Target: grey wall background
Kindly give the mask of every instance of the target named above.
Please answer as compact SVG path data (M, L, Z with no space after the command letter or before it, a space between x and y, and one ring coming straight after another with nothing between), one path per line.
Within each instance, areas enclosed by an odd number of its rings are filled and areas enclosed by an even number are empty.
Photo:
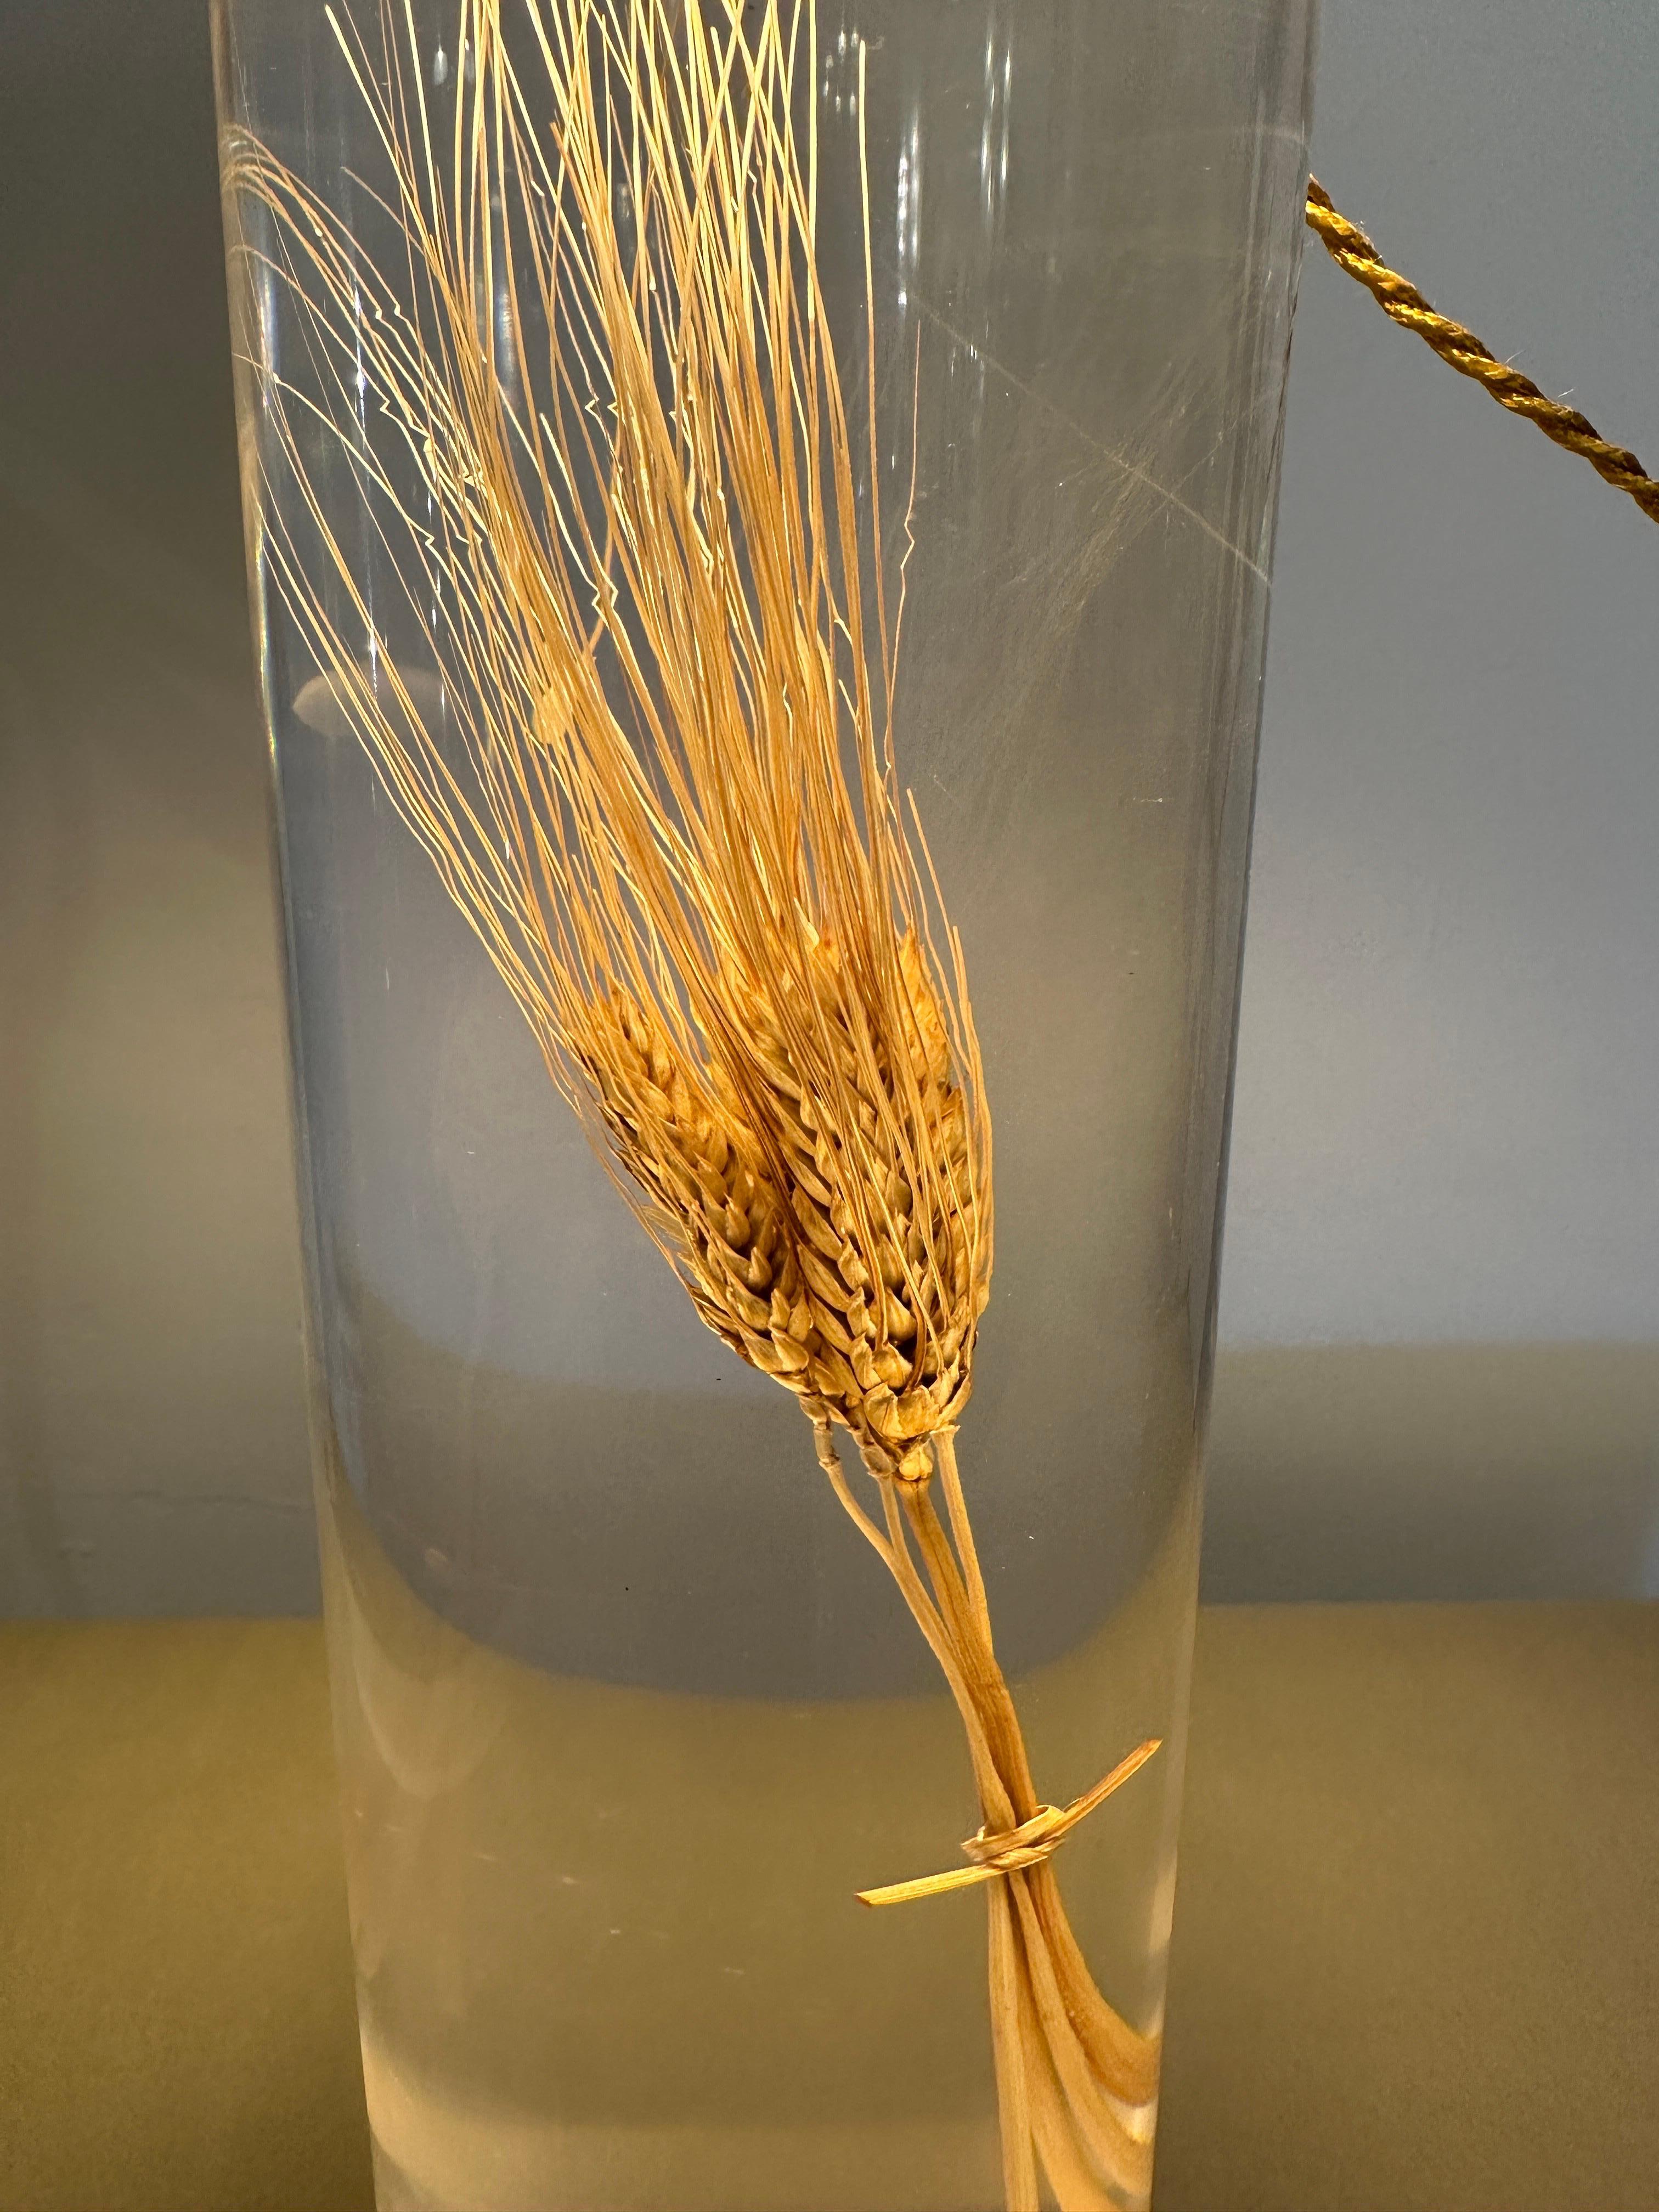
M1316 249L1305 267L1292 376L1235 1129L1205 1577L1216 1597L1659 1593L1659 1153L1653 1144L1659 834L1659 542L1650 524L1393 330ZM301 1610L316 1596L298 1340L298 1279L259 733L246 635L204 15L198 0L0 2L0 1612ZM1658 15L1637 0L1327 3L1315 149L1326 183L1434 299L1650 459L1656 452Z

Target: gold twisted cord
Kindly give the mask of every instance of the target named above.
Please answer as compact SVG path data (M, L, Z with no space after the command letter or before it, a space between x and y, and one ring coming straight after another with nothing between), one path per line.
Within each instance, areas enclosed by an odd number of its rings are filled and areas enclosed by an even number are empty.
M1400 325L1413 331L1460 374L1480 382L1498 404L1528 420L1551 441L1586 459L1605 481L1628 495L1650 520L1659 523L1659 483L1647 474L1635 453L1608 443L1582 413L1547 397L1531 380L1500 360L1467 328L1437 313L1414 285L1385 264L1372 240L1339 211L1318 180L1310 178L1304 217L1340 269L1366 288L1386 313Z
M1128 1754L1100 1782L1063 1809L1045 1803L1028 1820L1008 1830L989 1833L982 1827L961 1846L972 1863L957 1869L858 1893L859 1902L874 1907L902 1903L969 1887L1041 1864L1049 1857L1066 1836L1146 1764L1160 1747L1162 1739L1147 1739Z

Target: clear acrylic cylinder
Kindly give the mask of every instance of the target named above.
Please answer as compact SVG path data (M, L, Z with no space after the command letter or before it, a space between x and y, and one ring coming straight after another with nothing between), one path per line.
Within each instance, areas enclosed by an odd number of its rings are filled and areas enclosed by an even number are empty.
M322 1556L366 2080L380 2212L971 2212L1144 2204L1148 2191L1194 1621L1206 1410L1281 417L1305 180L1312 0L214 0L253 622L270 730L292 1035ZM507 499L519 546L575 562L599 638L572 678L649 782L723 685L727 736L773 713L757 669L829 670L821 710L855 800L860 670L918 912L957 933L983 1115L994 1133L994 1261L958 1318L950 1396L921 1346L876 1350L908 1378L856 1401L896 1425L932 1387L939 1433L860 1436L830 1421L842 1480L877 1534L918 1546L946 1438L1035 1793L1067 1808L1146 1743L1146 1762L1030 1867L872 1911L858 1893L970 1863L960 1846L994 1826L970 1756L962 1698L817 1451L787 1334L721 1337L645 1231L592 1079L556 1018L526 1018L522 898L539 896L554 959L562 893L514 845L477 764L477 732L547 763L543 581L502 576ZM858 645L785 589L744 503L753 431L805 507L790 544L866 613ZM924 1305L915 1275L952 1238L953 1174L987 1212L990 1152L941 1170L933 1213L907 1188L893 1297ZM669 572L684 604L730 568L738 668L646 604ZM627 416L688 460L667 494L619 485ZM820 893L824 851L775 910L799 962L831 934L800 919ZM1126 2071L1095 2068L1080 1974L1123 2028ZM465 465L447 410L475 410L507 492ZM578 843L611 834L544 773L542 805ZM703 518L660 557L629 550L653 514ZM696 1042L702 984L660 983L665 1020ZM559 164L605 144L610 215ZM629 327L656 332L630 401L613 356ZM694 234L737 290L696 284L673 241ZM966 1084L961 1025L939 1048L933 1100ZM477 884L519 871L492 944ZM935 1107L873 1101L925 1148ZM953 1521L963 1650L974 1577ZM737 1020L709 1055L759 1053ZM604 252L624 290L593 307Z

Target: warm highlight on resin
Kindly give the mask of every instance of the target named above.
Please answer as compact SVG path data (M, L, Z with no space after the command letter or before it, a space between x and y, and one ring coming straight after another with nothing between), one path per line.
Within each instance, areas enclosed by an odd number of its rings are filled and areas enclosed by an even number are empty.
M1065 1814L1039 1800L993 1632L954 1449L993 1269L992 1132L962 950L895 758L892 724L905 563L890 603L877 502L863 500L816 262L817 142L793 119L818 68L811 3L528 0L510 57L496 0L463 0L453 63L466 91L441 143L405 26L388 10L375 51L337 24L339 51L397 178L396 204L376 203L400 256L384 263L270 149L244 136L227 148L227 187L268 210L277 244L262 271L298 301L329 409L290 406L280 375L260 387L315 544L267 503L262 556L342 714L530 1022L552 1076L710 1330L798 1397L836 1496L896 1581L960 1709L985 1824L958 1875L899 1887L896 1897L982 1880L988 1897L991 2013L1010 2212L1036 2212L1040 2168L1065 2212L1146 2195L1158 2051L1097 1990L1067 1920L1049 1854L1157 1746L1146 1744ZM337 533L318 472L321 428L330 462L356 473L370 530L398 529L422 664L441 672L447 738ZM361 427L370 406L415 457L421 511L394 495ZM554 340L531 403L524 367L528 307ZM863 1477L842 1468L835 1431L855 1443Z

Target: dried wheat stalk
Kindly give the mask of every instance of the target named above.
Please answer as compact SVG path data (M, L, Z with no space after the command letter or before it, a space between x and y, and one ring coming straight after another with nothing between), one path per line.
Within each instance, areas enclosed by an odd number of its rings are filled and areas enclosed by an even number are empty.
M813 258L817 137L793 121L817 76L811 0L770 0L745 26L739 0L522 0L528 75L507 51L499 0L459 0L453 124L440 141L409 14L382 0L378 42L334 26L392 179L350 227L255 139L234 134L224 152L231 249L251 264L243 296L282 301L304 378L246 346L268 430L261 564L403 817L505 979L619 1188L718 1337L799 1398L836 1495L892 1576L943 1671L962 1716L985 1824L961 1873L870 1894L872 1903L983 1880L989 1907L991 2004L1009 2212L1036 2212L1039 2164L1066 2212L1146 2194L1158 2051L1102 1998L1068 1924L1048 1856L1056 1841L1152 1752L1146 1745L1065 1814L1040 1804L993 1631L953 1447L992 1270L992 1135L958 935L945 922L915 813L907 831L889 738L903 587L889 611L877 501L861 518L851 434ZM394 617L370 606L319 482L322 447L343 459L406 593ZM834 1430L849 1431L879 1504L866 1512L836 1455ZM444 714L418 711L415 668L441 676Z

